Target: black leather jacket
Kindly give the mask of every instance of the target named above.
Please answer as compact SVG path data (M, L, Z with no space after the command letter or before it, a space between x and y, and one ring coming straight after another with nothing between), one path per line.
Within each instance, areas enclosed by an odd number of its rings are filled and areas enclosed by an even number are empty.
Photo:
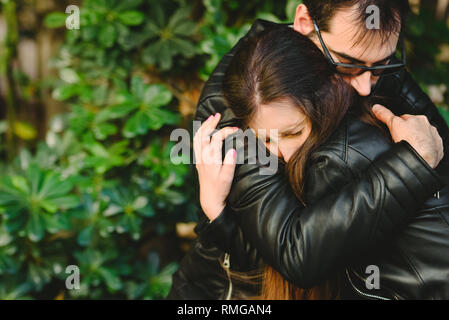
M316 285L333 272L349 265L353 258L379 243L392 241L393 234L415 217L425 201L442 188L443 181L405 141L392 146L377 158L356 177L343 173L343 177L354 177L334 192L322 195L319 200L305 207L295 197L286 178L282 173L282 166L277 174L266 176L259 174L260 163L237 165L234 183L224 212L210 224L203 216L197 228L200 237L181 263L179 271L173 276L173 284L169 299L218 299L228 297L231 284L226 271L231 256L231 270L247 272L261 266L262 260L277 269L285 278L299 287L308 288ZM428 98L413 81L405 70L400 74L381 79L376 88L376 93L381 93L390 104L385 104L396 113L423 114L437 127L447 146L448 128L444 121ZM211 114L220 112L223 118L218 127L237 125L232 112L226 108L221 92L221 83L224 73L239 43L222 60L204 87L198 106L196 120L204 120ZM258 20L244 39L253 36L264 29L272 27L272 23ZM347 166L342 166L339 173L333 170L327 171L339 177ZM236 289L235 284L232 293L245 291L240 288ZM226 254L225 268L221 267Z
M367 248L357 257L348 257L348 267L344 272L345 279L356 293L365 298L410 299L449 299L449 187L447 185L425 202L417 216L412 217L408 223L399 229L393 237L386 235L381 243L376 243L371 248ZM355 179L361 179L364 173L377 158L388 152L392 145L390 137L382 133L379 129L348 115L332 138L313 155L307 173L306 187L307 193L306 198L309 204L319 202L327 194L337 192L348 183ZM379 289L367 289L366 279L370 273L365 273L367 266L375 266L379 267L380 283ZM398 177L389 177L394 180Z

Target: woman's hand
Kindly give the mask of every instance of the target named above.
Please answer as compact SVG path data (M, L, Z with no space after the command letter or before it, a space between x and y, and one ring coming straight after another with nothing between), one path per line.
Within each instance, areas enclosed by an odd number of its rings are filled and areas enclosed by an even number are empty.
M217 114L214 116L210 116L202 125L194 136L194 147L196 166L198 172L200 188L200 201L202 209L211 221L215 219L223 210L226 204L225 201L230 191L231 185L233 180L236 163L236 153L235 149L228 150L224 160L222 160L222 148L224 139L229 135L237 131L238 128L227 127L218 131L210 137L219 122L221 115Z

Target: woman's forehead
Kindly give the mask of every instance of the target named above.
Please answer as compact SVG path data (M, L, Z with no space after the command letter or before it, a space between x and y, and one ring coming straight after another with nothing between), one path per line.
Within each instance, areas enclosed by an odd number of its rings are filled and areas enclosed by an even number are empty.
M297 126L300 123L305 119L305 116L301 109L290 100L286 99L262 105L258 107L251 122L251 126L254 127L268 129L275 129L282 130L288 128Z

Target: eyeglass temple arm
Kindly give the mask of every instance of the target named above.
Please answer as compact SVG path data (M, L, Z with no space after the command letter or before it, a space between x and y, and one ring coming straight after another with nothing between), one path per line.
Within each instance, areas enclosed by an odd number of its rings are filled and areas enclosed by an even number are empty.
M317 24L315 20L313 20L314 28L317 33L320 43L325 53L333 64L335 64L335 62L332 57L325 44L324 45L324 40L323 40L319 29Z

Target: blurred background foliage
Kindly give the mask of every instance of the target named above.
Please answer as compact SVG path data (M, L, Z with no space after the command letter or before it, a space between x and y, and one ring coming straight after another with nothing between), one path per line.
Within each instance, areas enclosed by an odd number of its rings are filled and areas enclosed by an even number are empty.
M0 25L0 299L32 298L62 299L89 298L161 299L165 297L171 285L171 277L188 246L198 211L193 173L187 165L172 165L169 156L173 142L168 141L170 132L177 127L189 128L202 86L221 58L248 30L256 18L280 22L292 22L299 1L175 0L95 0L73 1L37 0L1 0ZM448 1L413 1L414 12L408 27L409 69L449 121L449 54ZM81 289L67 291L65 267L73 264L79 266L81 274ZM67 30L65 8L71 4L80 6L80 30Z

